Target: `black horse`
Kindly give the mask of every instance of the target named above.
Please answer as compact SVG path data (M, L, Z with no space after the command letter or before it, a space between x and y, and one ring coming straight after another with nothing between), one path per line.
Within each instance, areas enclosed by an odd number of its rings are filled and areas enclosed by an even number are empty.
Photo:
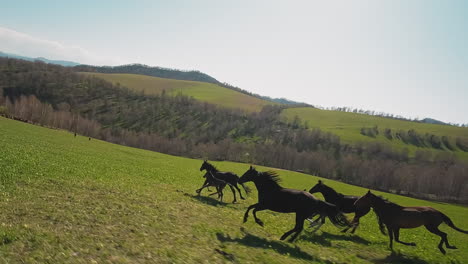
M212 186L216 188L216 191L210 194L209 195L209 196L213 195L218 194L218 198L221 202L223 198L223 191L225 187L228 183L213 176L212 172L207 171L203 177L206 178L205 183L202 187L196 190L196 191L199 195L203 189Z
M323 195L326 201L337 206L340 211L344 213L356 213L351 223L353 228L351 233L354 233L359 224L359 219L370 211L370 207L364 207L358 208L354 205L356 201L361 197L355 196L346 195L336 192L334 189L324 184L320 179L317 184L308 191L312 194L319 192ZM347 227L341 231L346 233L351 227Z
M237 201L236 197L236 193L234 189L235 187L239 193L241 199L245 199L242 195L242 194L237 184L238 184L239 180L239 176L231 172L222 172L205 160L200 168L200 171L206 170L207 172L211 172L214 177L220 180L222 180L226 182L229 186L233 194L234 198L233 203ZM247 194L249 189L244 186L244 185L240 183L246 192ZM207 183L208 179L207 179L203 185Z
M340 212L336 206L327 202L317 199L311 194L307 192L293 189L282 188L279 184L279 180L278 175L274 172L259 172L251 166L247 172L240 178L239 183L244 183L250 181L254 182L258 191L258 203L249 206L244 216L244 224L247 220L249 212L253 208L253 215L257 224L264 226L263 222L257 218L256 213L263 210L270 210L283 213L296 213L296 222L295 227L282 235L280 239L284 240L291 234L295 233L289 240L290 242L294 241L303 229L304 222L307 218L311 218L317 215L323 217L328 216L332 223L340 227L349 226L349 223L345 216Z

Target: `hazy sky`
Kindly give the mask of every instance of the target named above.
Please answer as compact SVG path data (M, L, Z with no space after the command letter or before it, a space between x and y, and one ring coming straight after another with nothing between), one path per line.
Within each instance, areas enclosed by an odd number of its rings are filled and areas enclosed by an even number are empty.
M281 97L323 106L348 106L392 113L410 117L430 117L450 122L468 123L468 1L407 1L376 1L219 1L40 1L0 0L0 51L29 56L68 60L91 64L110 65L137 63L189 70L196 69L211 75L219 80L262 95Z

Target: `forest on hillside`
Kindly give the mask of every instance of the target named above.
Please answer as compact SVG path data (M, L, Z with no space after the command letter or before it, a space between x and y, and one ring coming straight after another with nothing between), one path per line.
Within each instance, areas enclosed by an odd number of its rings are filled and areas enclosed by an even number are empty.
M468 163L458 159L450 152L419 151L415 157L410 157L406 151L393 149L380 143L343 144L338 136L317 129L311 130L298 118L291 122L285 122L279 117L283 106L267 106L257 113L248 113L237 110L226 109L198 101L181 95L172 97L164 94L155 96L141 94L94 77L87 77L75 73L75 69L42 63L0 58L0 114L10 117L46 126L61 128L87 136L125 145L188 157L237 161L293 170L297 170L362 186L426 198L450 201L468 202Z

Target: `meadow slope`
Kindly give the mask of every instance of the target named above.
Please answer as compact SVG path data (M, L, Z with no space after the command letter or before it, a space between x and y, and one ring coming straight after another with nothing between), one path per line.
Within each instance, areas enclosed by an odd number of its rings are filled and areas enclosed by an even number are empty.
M460 249L448 251L446 257L436 249L439 238L422 228L401 231L402 240L417 242L417 248L395 244L396 254L391 255L387 247L388 238L379 233L373 212L363 218L356 235L344 234L328 223L315 234L304 232L294 244L279 241L280 235L293 226L294 215L273 213L267 211L257 214L266 223L264 228L255 224L252 217L244 225L241 219L247 206L256 202L256 192L251 193L246 200L237 204L221 203L204 195L197 197L194 191L204 181L199 170L201 161L121 146L79 136L75 138L71 133L32 125L0 117L0 224L0 263L226 263L230 262L241 263L462 263L468 259L468 235L457 232L444 225L440 228L449 234L449 240ZM457 226L467 230L468 207L430 202L388 194L383 195L403 205L427 205L435 207L450 216ZM284 186L307 190L317 182L317 177L278 169ZM350 194L365 194L365 189L329 180L324 181L339 191ZM248 168L247 164L215 162L219 168L241 174ZM230 202L232 198L230 191L225 191L225 201Z
M428 150L430 148L420 148L413 145L406 144L400 140L390 140L385 137L382 132L374 138L360 134L360 130L364 127L369 128L377 126L381 132L386 128L392 129L393 133L399 130L403 130L407 131L412 129L421 134L429 133L439 136L448 136L454 138L459 137L464 138L468 138L468 128L434 124L420 123L393 119L361 114L336 111L324 110L307 107L301 107L299 108L290 108L283 111L282 116L288 120L292 121L295 116L299 117L302 121L307 122L310 128L320 128L321 130L330 132L339 136L342 141L346 143L355 143L360 141L375 142L380 142L385 143L397 148L408 148L411 153L418 149L424 149ZM457 156L468 159L468 153L458 150L454 152ZM436 151L435 149L430 149Z
M252 112L261 110L264 105L270 105L275 103L253 97L215 84L202 82L168 79L136 74L116 74L85 72L80 72L79 74L98 77L114 84L119 84L138 92L142 92L146 94L161 94L163 90L170 95L175 95L180 93L201 101L231 108L236 108Z

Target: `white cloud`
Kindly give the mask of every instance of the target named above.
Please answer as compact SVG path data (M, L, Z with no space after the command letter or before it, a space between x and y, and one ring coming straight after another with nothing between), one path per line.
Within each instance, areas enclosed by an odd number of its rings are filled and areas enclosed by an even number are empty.
M54 41L43 39L3 27L0 27L0 51L31 57L43 57L54 60L66 60L86 64L101 65L116 64L119 62L114 58L104 58L98 55L94 54L83 48L78 46L70 46Z

